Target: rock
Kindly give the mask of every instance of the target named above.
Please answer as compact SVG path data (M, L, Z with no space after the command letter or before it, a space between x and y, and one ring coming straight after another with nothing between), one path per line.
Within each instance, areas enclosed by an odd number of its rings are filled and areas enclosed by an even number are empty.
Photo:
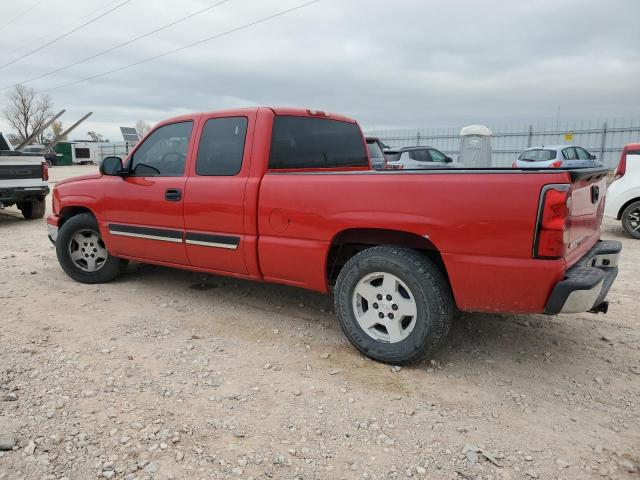
M533 461L533 457L529 455L526 455L524 458L524 460L529 462L532 461Z
M557 459L556 461L556 465L560 468L567 468L571 465L569 463L561 459Z
M159 467L158 463L156 462L150 462L144 467L144 471L147 473L155 473L158 471Z
M15 446L17 442L16 441L15 435L11 434L0 434L0 451L5 451L12 450L14 446Z
M335 369L333 369L328 372L330 376L331 375L336 375L342 372L342 370L337 368Z
M625 458L621 460L620 459L619 463L623 470L624 470L629 473L638 473L639 469L638 465L631 460Z
M10 402L17 401L18 398L16 394L12 392L11 392L9 393L8 393L2 397L2 401Z
M472 444L468 443L463 446L462 452L465 456L470 465L474 465L478 460L478 456L477 454L478 450L477 446L476 446Z
M46 412L46 417L49 419L53 418L56 414L56 410L55 409L51 409Z
M239 467L236 467L232 468L232 473L236 475L242 475L243 473L243 469Z
M538 478L538 474L534 471L533 470L529 470L525 472L525 475L531 478L536 479Z
M392 366L391 368L391 372L396 373L402 370L402 367L398 366Z
M111 470L107 471L103 471L102 473L102 477L108 479L110 479L114 477L116 473L115 471Z
M330 356L330 354L326 352L324 353L322 353L319 357L322 359L328 359Z
M36 444L32 441L30 441L24 448L23 450L25 454L30 456L34 455L34 453L36 448Z
M416 472L421 475L425 475L427 471L424 467L420 466L416 466Z
M181 462L184 458L184 453L180 451L177 453L175 458L177 462Z

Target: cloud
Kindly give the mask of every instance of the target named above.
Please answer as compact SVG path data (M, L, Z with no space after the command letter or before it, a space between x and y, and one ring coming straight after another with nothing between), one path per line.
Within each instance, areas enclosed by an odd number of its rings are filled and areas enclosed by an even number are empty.
M423 127L481 123L528 122L555 116L558 106L566 118L637 116L640 103L640 31L637 27L640 3L635 0L600 1L596 0L547 0L528 2L454 0L445 2L404 1L388 2L322 0L318 3L285 16L172 55L101 78L50 92L56 107L68 109L63 121L68 125L88 111L96 113L73 137L80 137L88 130L98 130L110 138L120 140L118 125L132 125L139 119L155 122L180 113L250 105L283 105L306 106L351 115L367 127ZM36 76L110 47L211 4L216 0L184 0L180 2L133 1L67 38L0 71L1 86ZM294 6L303 0L270 0L256 3L233 0L184 23L96 59L28 85L42 90L113 69L239 26ZM82 22L97 5L78 0L68 0L62 5L45 0L35 12L0 31L0 46L7 61ZM9 17L28 7L27 0L7 6ZM102 3L103 10L114 2Z

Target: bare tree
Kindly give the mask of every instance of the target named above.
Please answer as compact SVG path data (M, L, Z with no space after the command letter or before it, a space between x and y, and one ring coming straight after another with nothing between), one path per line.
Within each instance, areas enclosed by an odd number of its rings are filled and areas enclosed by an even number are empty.
M135 125L135 128L140 138L144 137L151 129L152 128L151 124L148 123L143 120L138 120Z
M43 126L52 115L52 105L51 98L47 95L38 95L33 88L26 87L23 85L17 85L7 92L6 97L8 102L2 110L2 115L15 131L18 137L21 141L27 138ZM45 138L44 133L38 136L37 141L42 143Z
M97 142L101 142L105 141L103 136L100 134L94 131L90 131L86 133L90 138L92 141Z

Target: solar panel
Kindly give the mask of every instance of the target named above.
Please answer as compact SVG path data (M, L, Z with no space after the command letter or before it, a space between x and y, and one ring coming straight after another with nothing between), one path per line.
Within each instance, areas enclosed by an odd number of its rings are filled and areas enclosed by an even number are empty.
M139 136L135 128L131 127L120 127L121 132L124 140L127 142L135 142L139 141Z

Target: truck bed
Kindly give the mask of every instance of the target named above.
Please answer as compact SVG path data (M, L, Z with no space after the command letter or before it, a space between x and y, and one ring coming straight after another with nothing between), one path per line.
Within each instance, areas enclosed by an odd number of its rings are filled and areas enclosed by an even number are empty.
M265 278L279 280L322 291L326 290L326 252L338 234L346 229L371 228L411 232L426 239L440 255L448 273L457 305L462 310L524 312L543 311L553 285L563 278L565 269L590 249L598 239L601 213L594 212L604 200L604 193L595 208L580 192L572 207L581 219L571 235L581 239L559 260L532 259L541 188L545 185L569 183L581 190L597 181L605 190L604 179L607 171L602 169L576 172L554 170L496 169L416 170L397 171L268 173L261 183L259 205L259 255L261 268ZM326 248L318 248L319 241Z

